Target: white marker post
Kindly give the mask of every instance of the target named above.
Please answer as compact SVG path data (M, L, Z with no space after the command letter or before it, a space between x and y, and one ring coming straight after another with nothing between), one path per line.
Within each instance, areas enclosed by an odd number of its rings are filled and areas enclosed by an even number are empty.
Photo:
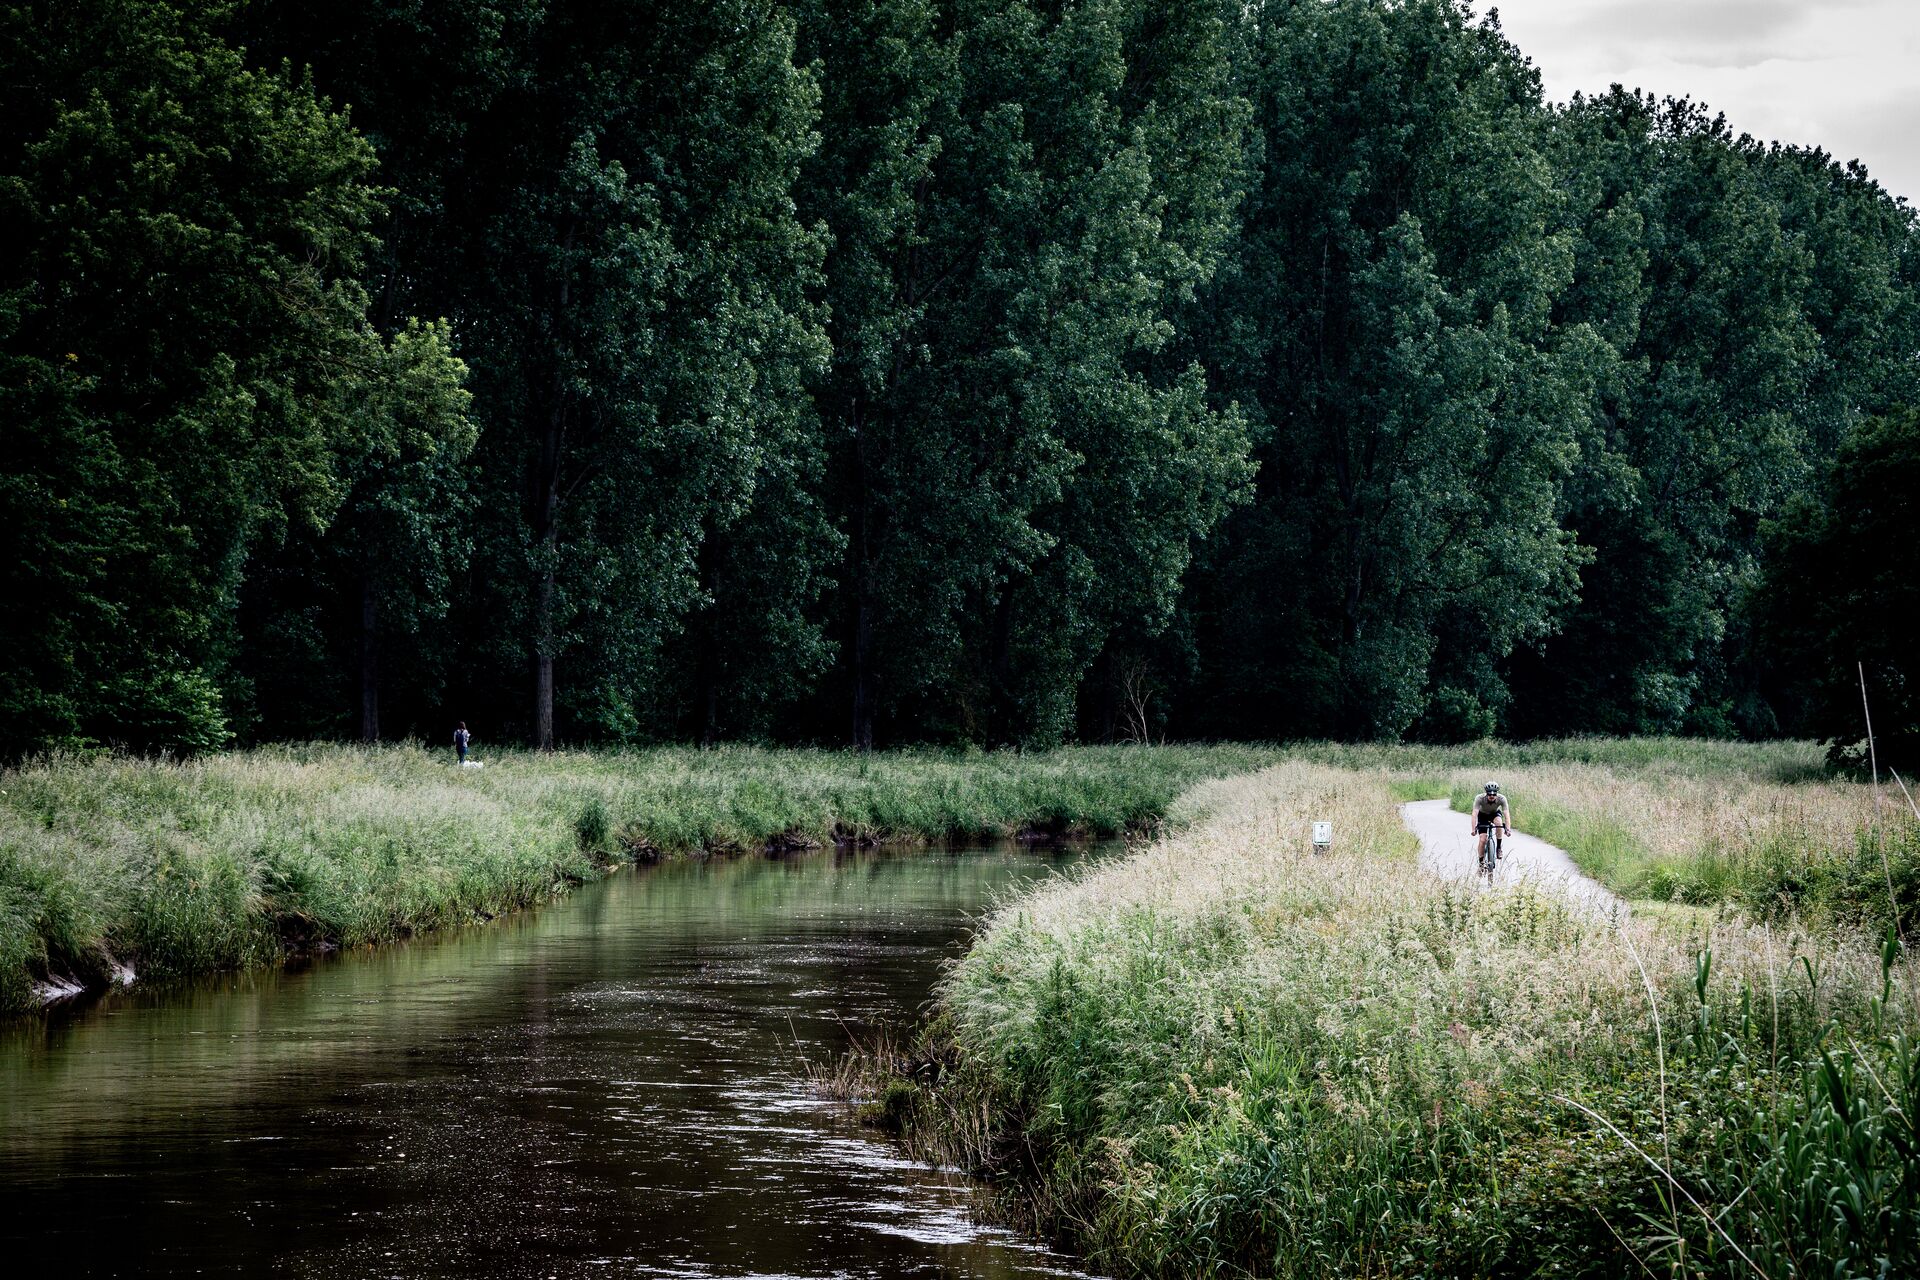
M1313 849L1316 854L1321 854L1330 851L1333 838L1331 821L1314 821L1312 825L1312 839Z

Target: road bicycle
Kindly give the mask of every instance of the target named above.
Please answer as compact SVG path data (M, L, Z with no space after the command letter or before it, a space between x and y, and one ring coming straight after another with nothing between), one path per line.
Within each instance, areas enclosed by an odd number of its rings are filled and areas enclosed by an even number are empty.
M1479 832L1485 836L1484 845L1480 851L1477 869L1479 873L1490 883L1496 871L1503 852L1505 829L1503 824L1496 822L1482 825Z

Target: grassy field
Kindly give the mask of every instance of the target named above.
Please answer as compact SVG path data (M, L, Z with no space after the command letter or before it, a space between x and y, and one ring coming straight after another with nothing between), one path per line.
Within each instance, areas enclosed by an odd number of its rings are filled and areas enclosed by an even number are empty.
M119 759L59 760L0 773L0 1012L29 1008L39 985L57 979L99 987L123 964L147 979L272 962L293 950L372 943L499 914L551 897L627 858L834 841L992 837L1027 830L1108 834L1150 826L1191 784L1293 758L1386 779L1395 798L1459 791L1491 770L1508 779L1527 825L1566 845L1596 873L1629 895L1732 904L1759 916L1873 920L1886 895L1872 892L1882 844L1863 844L1864 788L1827 779L1817 749L1808 744L1745 745L1682 740L1579 739L1526 745L1087 748L1032 754L878 753L729 749L577 753L489 752L484 770L453 770L446 755L412 747L284 746L172 764ZM1917 874L1913 828L1873 827L1889 851L1901 902L1912 904ZM1687 818L1659 828L1670 843L1651 848L1617 819L1652 808ZM1737 840L1723 820L1731 798L1753 797L1748 823ZM1819 851L1798 837L1810 824L1832 842Z
M0 773L0 1013L31 1007L38 984L61 979L97 987L125 964L144 980L273 962L291 950L369 944L496 915L552 897L628 858L851 840L978 838L1034 830L1108 835L1149 826L1192 782L1257 767L1274 753L1239 747L1091 748L1029 754L848 753L738 749L539 754L488 751L483 769L454 769L446 752L312 744L212 756L181 764L111 759L48 762Z
M1432 794L1445 795L1445 780L1458 771L1471 770L1479 780L1521 769L1551 765L1599 767L1631 775L1654 777L1725 776L1785 783L1825 780L1831 775L1822 748L1812 742L1788 740L1760 743L1673 737L1584 737L1513 743L1491 741L1455 746L1411 744L1300 744L1289 748L1289 756L1334 767L1391 773L1398 780L1424 781L1440 788Z
M1007 1179L1021 1210L1121 1273L1147 1275L1900 1275L1920 1267L1920 1005L1913 970L1894 943L1729 918L1684 933L1643 918L1588 918L1525 888L1479 894L1421 873L1393 801L1460 757L1324 750L1258 774L1200 785L1173 808L1174 834L1139 853L1001 908L944 985L936 1018L911 1050L869 1056L847 1077L925 1153ZM1564 770L1628 768L1611 747L1580 759L1505 759L1526 821L1529 789ZM1729 795L1802 775L1785 751L1719 758ZM1306 852L1308 823L1331 818L1341 838L1331 857ZM1670 771L1675 783L1702 777L1699 757Z

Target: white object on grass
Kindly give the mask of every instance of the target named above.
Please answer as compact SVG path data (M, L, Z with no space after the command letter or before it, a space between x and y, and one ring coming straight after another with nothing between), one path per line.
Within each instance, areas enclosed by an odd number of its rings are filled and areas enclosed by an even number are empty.
M1312 843L1316 852L1330 849L1333 837L1332 832L1332 823L1328 821L1314 821L1312 825Z
M482 763L476 760L467 760L460 763L460 767L468 769L479 769L484 767Z

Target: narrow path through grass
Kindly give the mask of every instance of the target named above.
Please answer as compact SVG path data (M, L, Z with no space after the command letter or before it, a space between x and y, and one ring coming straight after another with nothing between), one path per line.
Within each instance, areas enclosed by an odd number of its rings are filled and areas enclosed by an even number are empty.
M1582 870L1628 900L1731 911L1747 918L1880 933L1893 921L1910 933L1920 924L1920 823L1906 807L1854 780L1824 776L1783 780L1769 772L1690 772L1571 761L1534 765L1510 771L1502 777L1524 828L1568 852ZM1448 793L1454 810L1464 813L1478 789L1477 775L1454 775Z
M1421 864L1430 872L1448 880L1492 888L1525 885L1555 894L1600 916L1622 911L1626 908L1618 896L1584 874L1565 851L1516 827L1503 844L1499 863L1491 882L1481 882L1477 841L1467 820L1444 799L1410 801L1401 806L1402 821L1421 843Z

